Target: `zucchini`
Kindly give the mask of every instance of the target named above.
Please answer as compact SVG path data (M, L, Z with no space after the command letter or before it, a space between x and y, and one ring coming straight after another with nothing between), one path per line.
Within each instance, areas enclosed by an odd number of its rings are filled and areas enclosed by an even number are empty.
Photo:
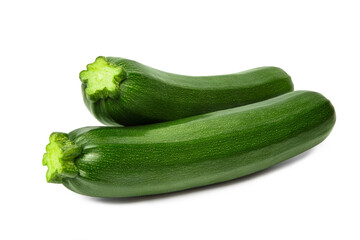
M293 84L289 75L280 68L272 67L262 67L234 74L215 76L198 77L178 75L164 72L127 59L111 57L98 57L94 63L87 65L87 70L80 72L80 78L82 85L83 100L90 111L98 120L106 125L141 125L174 120L219 110L231 108L265 100L288 92L293 91Z
M68 133L52 133L43 158L43 165L47 165L48 169L46 177L48 182L61 183L72 191L89 196L104 197L129 197L165 193L217 183L241 177L267 168L308 150L323 141L329 134L335 123L335 111L330 101L318 93L306 91L295 91L265 101L244 106L200 115L174 121L143 126L127 127L87 127L78 129Z

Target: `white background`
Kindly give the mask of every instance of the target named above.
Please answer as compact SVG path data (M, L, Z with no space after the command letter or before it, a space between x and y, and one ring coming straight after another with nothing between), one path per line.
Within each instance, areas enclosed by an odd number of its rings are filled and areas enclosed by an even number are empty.
M355 4L360 1L276 1L104 1L33 1L1 1L0 6L0 97L1 109L0 216L1 222L0 239L77 239L294 239L360 239L360 174L359 139L360 7ZM190 75L207 75L233 73L255 67L269 65L281 67L292 76L296 89L319 91L332 101L337 113L337 122L332 133L322 144L302 155L263 172L224 184L167 195L121 200L104 200L77 195L60 185L46 183L45 176L46 169L41 162L49 134L54 131L68 132L79 127L98 124L82 103L78 73L99 55L125 57L165 71Z

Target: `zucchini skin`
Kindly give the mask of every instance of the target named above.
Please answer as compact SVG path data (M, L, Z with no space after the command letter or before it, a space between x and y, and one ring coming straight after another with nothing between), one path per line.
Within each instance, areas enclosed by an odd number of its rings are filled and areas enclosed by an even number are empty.
M128 126L141 125L169 121L206 113L219 110L231 108L265 100L288 92L293 91L294 87L290 77L286 72L279 68L273 67L263 67L233 74L214 76L186 76L168 73L152 68L131 60L121 58L109 57L105 57L106 61L115 66L121 66L126 74L126 78L121 82L118 97L114 98L109 97L100 99L94 102L87 96L86 91L87 84L83 82L82 87L83 101L91 113L101 122L106 125L121 125Z
M191 117L174 121L144 126L122 128L116 127L87 127L75 130L68 135L70 140L83 149L82 154L74 160L79 172L75 178L65 178L62 183L71 190L80 194L98 197L129 197L158 194L176 191L218 183L241 177L267 168L299 154L313 147L323 141L329 134L335 123L335 111L330 101L318 93L305 91L295 91L275 98L241 107L234 108Z

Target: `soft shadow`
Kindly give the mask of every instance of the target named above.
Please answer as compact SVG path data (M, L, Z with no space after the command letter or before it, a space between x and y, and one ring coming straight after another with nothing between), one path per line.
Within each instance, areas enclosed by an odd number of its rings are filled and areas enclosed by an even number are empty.
M223 187L229 186L234 184L238 184L252 180L254 178L272 173L273 172L295 163L305 158L315 150L313 148L290 159L278 164L266 169L243 177L236 179L220 183L218 183L206 186L189 189L175 192L148 196L135 197L121 198L91 198L91 200L98 202L109 204L128 204L140 202L145 201L150 201L159 200L190 194L196 192L206 191L218 188Z

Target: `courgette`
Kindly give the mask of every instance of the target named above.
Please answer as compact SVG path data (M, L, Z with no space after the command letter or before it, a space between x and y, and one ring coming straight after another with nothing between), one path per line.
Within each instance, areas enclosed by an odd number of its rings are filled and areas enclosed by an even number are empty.
M90 111L99 121L107 125L140 125L174 120L205 113L240 106L268 99L288 92L293 91L293 84L289 75L280 68L272 67L262 67L234 74L215 76L198 77L178 75L165 72L152 68L131 60L112 57L98 57L94 63L87 65L87 70L80 72L80 78L82 85L83 100Z
M182 190L221 182L241 177L267 168L308 150L323 141L329 134L335 123L335 111L330 101L317 92L295 91L265 101L244 106L200 115L174 121L143 126L127 127L87 127L78 129L68 133L52 133L43 158L43 165L47 165L48 169L46 177L48 182L61 183L72 191L89 196L104 197L127 197L157 194Z

